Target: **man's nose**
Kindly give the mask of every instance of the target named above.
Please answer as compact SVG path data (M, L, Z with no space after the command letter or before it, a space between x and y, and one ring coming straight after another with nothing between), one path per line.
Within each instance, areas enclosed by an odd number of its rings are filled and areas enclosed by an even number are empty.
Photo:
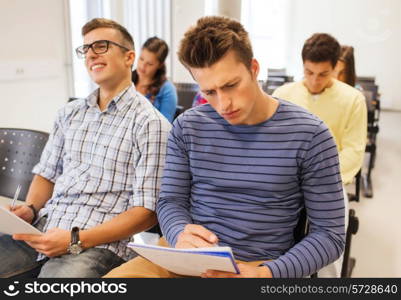
M95 53L91 47L90 47L87 52L85 56L86 59L96 57L99 55Z
M320 82L320 80L318 76L314 76L313 79L312 78L314 84L316 84Z
M227 93L221 92L219 94L219 102L221 111L224 112L229 111L231 104L231 99Z

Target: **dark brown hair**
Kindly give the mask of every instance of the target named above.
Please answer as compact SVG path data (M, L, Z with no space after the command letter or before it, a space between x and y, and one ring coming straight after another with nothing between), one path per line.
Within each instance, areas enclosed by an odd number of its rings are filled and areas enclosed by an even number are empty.
M200 68L209 67L218 61L231 50L235 51L239 60L249 69L253 58L253 53L252 48L247 31L244 28L239 22L229 18L220 16L208 16L199 19L195 26L191 27L185 34L180 44L178 54L179 59L182 64L187 67Z
M142 47L142 50L145 49L155 54L160 64L161 64L159 68L156 72L153 79L152 83L148 86L148 92L152 95L152 99L159 93L160 89L163 84L167 79L166 74L166 68L165 61L168 54L169 50L167 43L163 40L155 36L150 38L146 40ZM139 76L136 69L132 74L132 80L136 85L139 80Z
M84 36L91 31L95 29L102 28L111 28L116 30L120 32L122 36L123 40L122 41L128 49L134 50L135 48L134 42L132 37L131 35L127 30L127 29L118 23L112 20L103 18L94 18L85 24L82 28L82 36Z
M344 62L345 67L344 68L345 82L353 87L355 86L356 78L355 66L354 53L354 48L351 46L350 46L345 45L341 46L341 54L339 58L340 61Z
M336 39L332 36L328 34L324 33L315 33L305 42L302 51L302 58L304 63L307 60L316 63L330 61L333 68L335 67L340 55L340 45Z

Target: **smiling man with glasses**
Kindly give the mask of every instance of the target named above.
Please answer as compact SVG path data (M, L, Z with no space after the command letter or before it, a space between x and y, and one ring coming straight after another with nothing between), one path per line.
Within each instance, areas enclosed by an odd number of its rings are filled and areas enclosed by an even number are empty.
M59 111L53 130L38 165L33 169L34 176L25 204L14 208L13 212L42 231L43 235L18 234L13 236L5 235L0 236L0 261L7 262L0 265L0 277L100 277L113 268L134 257L134 252L126 247L132 236L150 228L156 223L155 204L158 197L161 175L164 163L167 136L171 126L168 122L147 99L136 91L131 79L132 66L135 56L133 39L126 29L114 21L103 19L93 19L82 28L84 45L76 49L77 56L84 58L89 75L99 88L86 98L72 101Z

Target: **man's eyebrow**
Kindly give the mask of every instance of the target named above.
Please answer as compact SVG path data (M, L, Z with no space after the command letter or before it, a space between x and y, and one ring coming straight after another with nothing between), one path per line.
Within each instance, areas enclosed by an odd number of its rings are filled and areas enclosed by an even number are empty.
M237 77L233 78L227 81L221 86L216 88L223 88L229 85L231 85L235 83L240 80L240 77ZM200 91L204 93L208 92L213 91L216 89L214 88L212 89L205 89Z

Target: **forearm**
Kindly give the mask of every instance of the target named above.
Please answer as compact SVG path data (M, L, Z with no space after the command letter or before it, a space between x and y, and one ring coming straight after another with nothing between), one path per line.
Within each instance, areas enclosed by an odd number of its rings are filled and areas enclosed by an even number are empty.
M36 211L39 211L51 197L53 192L54 187L54 183L39 175L35 175L30 186L26 199L26 204L31 206L31 204L35 207Z
M178 236L184 229L187 224L192 224L193 222L189 212L189 206L188 201L183 200L181 201L177 198L172 199L166 198L161 198L157 205L157 213L160 225L164 236L170 245L174 247L177 241Z
M143 207L135 207L118 215L112 219L104 223L97 226L80 232L80 239L84 248L90 248L101 244L105 244L124 239L153 227L157 222L156 213Z
M321 268L336 260L342 254L344 245L342 239L341 234L332 234L328 235L322 232L315 232L307 235L303 240L277 259L264 263L271 271L271 272L275 278L299 278L307 276L317 272Z

